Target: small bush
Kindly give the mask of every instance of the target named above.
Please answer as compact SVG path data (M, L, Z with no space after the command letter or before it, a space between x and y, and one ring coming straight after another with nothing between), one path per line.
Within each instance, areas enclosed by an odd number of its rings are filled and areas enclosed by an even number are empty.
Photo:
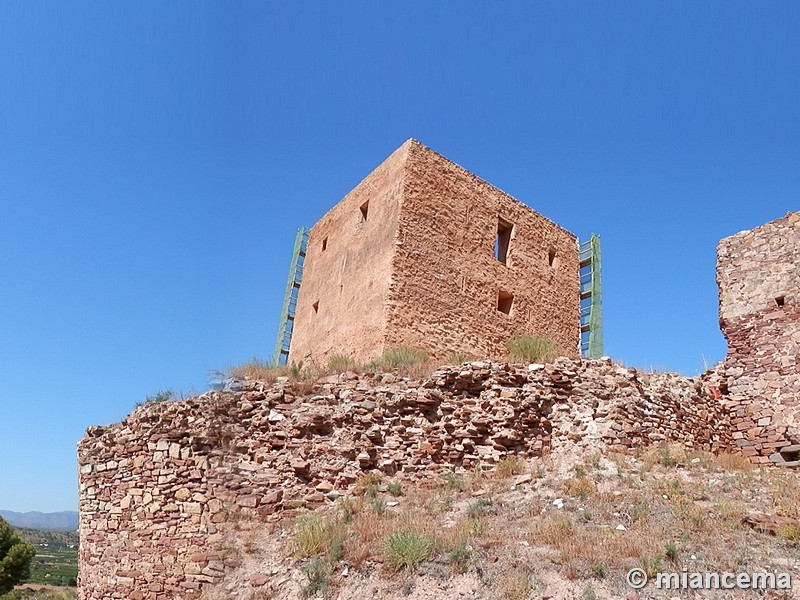
M586 477L577 477L569 479L565 483L565 487L567 492L570 496L579 498L580 499L585 499L596 491L596 485Z
M413 530L393 532L384 538L382 545L386 562L397 570L412 569L430 557L434 548L434 542L430 537Z
M179 399L173 390L169 389L167 390L160 390L154 394L146 396L144 401L136 403L136 408L149 404L167 402Z
M371 504L376 515L382 516L386 513L387 507L386 503L383 499L375 497L371 500Z
M328 357L327 366L329 371L336 372L357 371L357 362L351 357L344 355L336 354Z
M328 552L333 542L338 536L338 524L333 518L312 513L298 518L295 524L293 539L296 553L302 557L307 557Z
M466 488L464 480L461 476L454 472L449 472L445 474L445 485L446 489L454 491L464 491Z
M391 482L387 484L387 490L391 495L396 497L402 495L402 484L399 482Z
M556 347L551 341L545 338L536 336L520 336L507 341L506 346L512 360L528 363L540 363L552 361L557 356Z
M674 541L669 541L665 546L665 556L671 561L676 562L678 554L679 551L677 543Z
M640 558L640 566L646 573L649 579L654 578L662 569L662 561L660 555L653 556L644 556Z
M669 445L665 445L662 449L661 454L661 458L660 462L662 466L669 468L674 467L678 464L676 459L672 456L671 451Z
M453 570L458 573L465 573L472 558L473 554L472 550L467 545L466 540L461 540L456 547L447 554L446 559L453 567Z
M487 499L482 498L474 501L470 503L468 507L467 514L470 519L476 519L482 517L486 514L486 508L492 505L492 499Z
M590 569L590 575L594 578L599 579L603 579L607 575L608 571L607 567L602 563L595 563Z
M327 588L329 584L329 574L327 566L317 557L313 557L307 565L302 569L309 581L308 585L304 586L301 591L302 596L306 598L314 594Z

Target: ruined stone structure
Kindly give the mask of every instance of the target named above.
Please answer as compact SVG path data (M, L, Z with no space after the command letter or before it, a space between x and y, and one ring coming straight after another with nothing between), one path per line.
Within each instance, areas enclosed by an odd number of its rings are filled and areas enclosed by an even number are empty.
M498 358L508 355L504 342L518 335L537 335L551 339L565 357L579 356L579 310L578 249L576 237L508 195L417 142L409 139L310 229L289 360L324 363L329 356L340 353L365 362L380 355L387 347L402 346L425 349L433 358L445 360L455 355Z
M145 404L119 424L90 428L79 445L80 524L79 599L180 600L197 597L203 586L220 580L235 557L236 523L240 518L266 518L302 507L314 508L349 490L359 476L375 469L395 477L436 478L453 469L490 468L509 453L531 458L547 452L583 448L589 453L603 447L620 450L673 440L689 447L718 451L732 448L727 413L702 380L670 374L645 374L604 361L558 359L557 364L522 366L483 362L441 368L423 382L391 375L340 375L321 380L310 391L284 378L275 383L241 382L237 392L213 392L179 402Z
M721 241L718 248L717 277L720 294L720 325L728 343L728 354L723 366L723 373L727 381L726 400L729 404L737 441L743 452L757 462L794 462L799 448L790 447L800 443L800 322L800 213L789 213L784 217L754 229L742 232Z
M204 586L220 581L230 566L237 519L272 519L300 508L314 508L348 492L361 474L376 470L395 477L436 478L453 469L491 468L508 453L532 458L548 452L640 448L653 443L677 442L695 450L728 451L738 448L755 461L793 463L800 444L800 300L800 213L796 213L726 239L719 244L717 274L720 291L720 323L730 348L723 367L701 378L639 372L601 360L558 359L549 365L510 365L500 362L476 362L442 368L418 382L390 373L346 373L310 383L281 377L274 383L239 381L234 388L180 401L143 405L120 424L89 428L78 446L80 501L79 599L174 600L198 598ZM310 239L309 276L299 308L297 359L337 353L368 357L393 344L425 347L434 355L453 351L497 352L506 336L534 328L566 345L577 341L572 302L577 298L575 238L412 140L398 150L316 226ZM553 322L551 328L533 302L538 293ZM493 236L500 240L498 253L505 263L490 252ZM311 339L319 340L320 354L314 352ZM512 296L506 312L502 293ZM459 304L440 300L451 293ZM341 321L342 332L329 328ZM526 296L530 284L537 294Z

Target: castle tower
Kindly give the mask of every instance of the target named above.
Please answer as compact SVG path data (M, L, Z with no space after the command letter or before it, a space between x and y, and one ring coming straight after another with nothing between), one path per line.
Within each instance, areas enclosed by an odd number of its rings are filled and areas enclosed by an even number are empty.
M294 320L289 360L323 363L335 353L365 361L379 356L387 347L404 346L425 349L433 358L445 360L456 355L503 358L507 353L504 342L519 335L537 335L550 339L564 356L579 356L580 325L578 244L575 236L508 195L416 141L409 139L309 230L304 267Z
M728 343L728 353L723 365L736 440L743 452L757 462L796 463L800 457L800 346L800 211L761 226L723 239L719 244L717 252L717 277L720 301L719 315L721 329Z

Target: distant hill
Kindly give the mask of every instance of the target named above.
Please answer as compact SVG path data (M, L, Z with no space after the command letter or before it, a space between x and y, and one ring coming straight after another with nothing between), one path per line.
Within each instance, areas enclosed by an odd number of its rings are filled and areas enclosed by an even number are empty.
M75 531L54 531L20 528L15 528L23 540L38 546L46 545L54 548L63 547L69 548L73 547L77 548L79 544L79 534Z
M51 513L33 512L20 513L12 511L0 510L0 515L11 525L15 527L32 529L49 530L74 531L78 529L79 519L79 514L75 511L64 511Z

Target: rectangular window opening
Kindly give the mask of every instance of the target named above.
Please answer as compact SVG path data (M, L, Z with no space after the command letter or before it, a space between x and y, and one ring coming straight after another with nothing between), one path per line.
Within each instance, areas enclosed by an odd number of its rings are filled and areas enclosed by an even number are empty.
M783 307L785 304L785 297L783 296L779 296L774 298L775 302L778 307Z
M509 316L513 305L513 294L509 293L510 292L499 291L498 295L497 304L497 310Z
M319 301L317 301L312 304L312 306L313 310L316 315L318 313L319 305Z
M321 248L323 252L327 249L328 239L328 237L325 237L322 241L322 243Z
M557 254L555 249L551 247L548 253L548 264L550 267L554 267L555 265Z
M369 201L367 201L360 206L361 219L362 223L366 221L368 217Z
M505 265L507 264L508 260L510 246L511 236L513 228L512 224L498 217L498 224L494 250L496 260Z

